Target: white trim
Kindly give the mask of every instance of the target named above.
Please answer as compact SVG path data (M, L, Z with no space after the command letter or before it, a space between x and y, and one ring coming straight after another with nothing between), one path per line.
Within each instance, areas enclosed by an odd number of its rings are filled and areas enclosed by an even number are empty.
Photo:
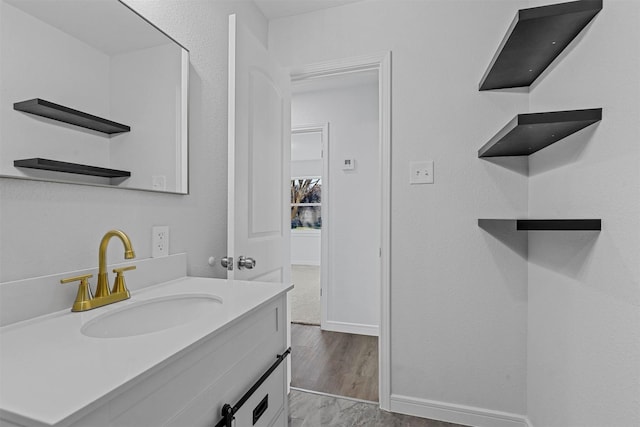
M422 399L393 394L390 399L391 407L391 411L404 414L437 420L478 427L525 427L529 425L528 420L525 416L511 413L469 406L431 400Z
M292 126L292 131L291 129L292 134L295 133L300 133L325 132L328 125L328 123L323 123L319 124L312 124L298 125ZM301 390L303 389L298 389Z
M345 322L331 321L327 320L322 328L324 330L335 332L348 333L353 334L373 336L379 336L379 330L378 326L374 325L370 325L354 323Z
M528 417L529 416L525 416L524 419L527 427L534 427L534 425Z
M297 81L363 71L378 70L379 92L379 134L381 194L380 279L380 324L378 329L379 371L379 390L380 408L384 410L390 410L391 384L391 363L390 286L391 183L391 52L387 51L364 56L345 58L291 69L291 81Z
M293 387L292 385L291 389L297 391L316 395L329 397L339 399L351 401L368 404L378 405L378 402L367 400L355 398L347 396L336 395L334 394L317 391L310 390L298 387Z
M390 291L391 281L391 144L391 52L388 51L380 58L379 79L379 99L380 111L379 130L380 134L381 190L381 226L380 275L381 279L380 288L380 301L381 307L379 333L379 393L380 407L385 410L389 410L391 393L391 315L390 311L391 301Z
M307 228L303 229L296 228L291 230L291 235L317 235L321 234L321 229L311 229Z
M176 192L189 194L188 181L188 103L189 81L189 52L183 49L181 60L181 83L179 97L180 95L180 110L177 129L177 141L178 139L176 158L177 165L176 174Z
M387 59L390 59L391 52L382 52L374 54L348 58L345 58L307 65L291 69L291 78L293 82L315 78L320 78L329 76L338 75L371 70L379 70Z
M235 185L235 140L236 118L236 46L237 28L236 15L232 13L229 17L228 66L228 166L227 182L228 194L227 201L227 256L234 257L235 245L235 212L235 197L234 193ZM227 270L226 274L228 279L234 279L234 270Z

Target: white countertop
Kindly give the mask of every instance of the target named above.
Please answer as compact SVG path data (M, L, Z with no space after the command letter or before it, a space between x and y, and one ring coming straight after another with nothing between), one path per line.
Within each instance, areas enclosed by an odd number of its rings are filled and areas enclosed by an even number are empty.
M272 283L235 281L220 279L187 277L131 292L131 299L85 312L75 313L66 310L0 328L0 418L42 425L55 425L78 411L103 404L105 397L117 395L120 388L162 363L175 357L192 345L225 329L247 314L292 288L292 286ZM84 324L102 314L145 299L190 293L213 295L223 300L220 307L192 322L154 333L122 338L94 338L85 336L79 331Z

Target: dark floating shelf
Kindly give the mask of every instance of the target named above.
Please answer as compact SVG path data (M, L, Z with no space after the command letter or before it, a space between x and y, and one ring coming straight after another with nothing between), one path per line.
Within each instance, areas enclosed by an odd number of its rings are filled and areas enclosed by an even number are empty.
M14 166L16 167L36 169L61 172L111 178L115 178L130 177L132 172L105 168L80 164L64 162L39 158L29 158L31 159L14 160Z
M519 114L502 129L490 140L478 150L478 157L519 156L528 156L602 119L602 108L592 109L539 113Z
M509 227L513 227L518 231L601 231L601 219L478 219L478 225L482 228L490 228L491 225L502 223L508 223Z
M122 124L54 103L42 99L37 98L15 103L14 104L14 110L25 112L74 125L108 134L113 134L131 131L129 126Z
M497 51L479 85L480 90L498 89L530 86L566 47L600 11L603 6L602 0L581 0L576 1L519 10L506 35Z

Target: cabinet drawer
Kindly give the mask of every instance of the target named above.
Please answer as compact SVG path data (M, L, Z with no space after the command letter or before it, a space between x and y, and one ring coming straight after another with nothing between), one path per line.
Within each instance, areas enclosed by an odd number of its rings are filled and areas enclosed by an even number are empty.
M236 422L236 426L243 426L268 427L275 426L274 421L284 407L286 386L285 382L286 378L285 373L286 363L281 363L276 369L242 406L235 415ZM283 423L277 427L286 427Z

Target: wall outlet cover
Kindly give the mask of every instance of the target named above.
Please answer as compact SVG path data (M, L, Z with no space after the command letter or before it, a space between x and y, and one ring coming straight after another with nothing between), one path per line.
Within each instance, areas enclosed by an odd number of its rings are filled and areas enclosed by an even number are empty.
M153 226L152 229L152 257L155 258L167 256L169 253L169 226Z
M433 173L434 167L434 161L411 161L410 164L410 176L409 183L413 185L414 184L434 184L434 177Z

